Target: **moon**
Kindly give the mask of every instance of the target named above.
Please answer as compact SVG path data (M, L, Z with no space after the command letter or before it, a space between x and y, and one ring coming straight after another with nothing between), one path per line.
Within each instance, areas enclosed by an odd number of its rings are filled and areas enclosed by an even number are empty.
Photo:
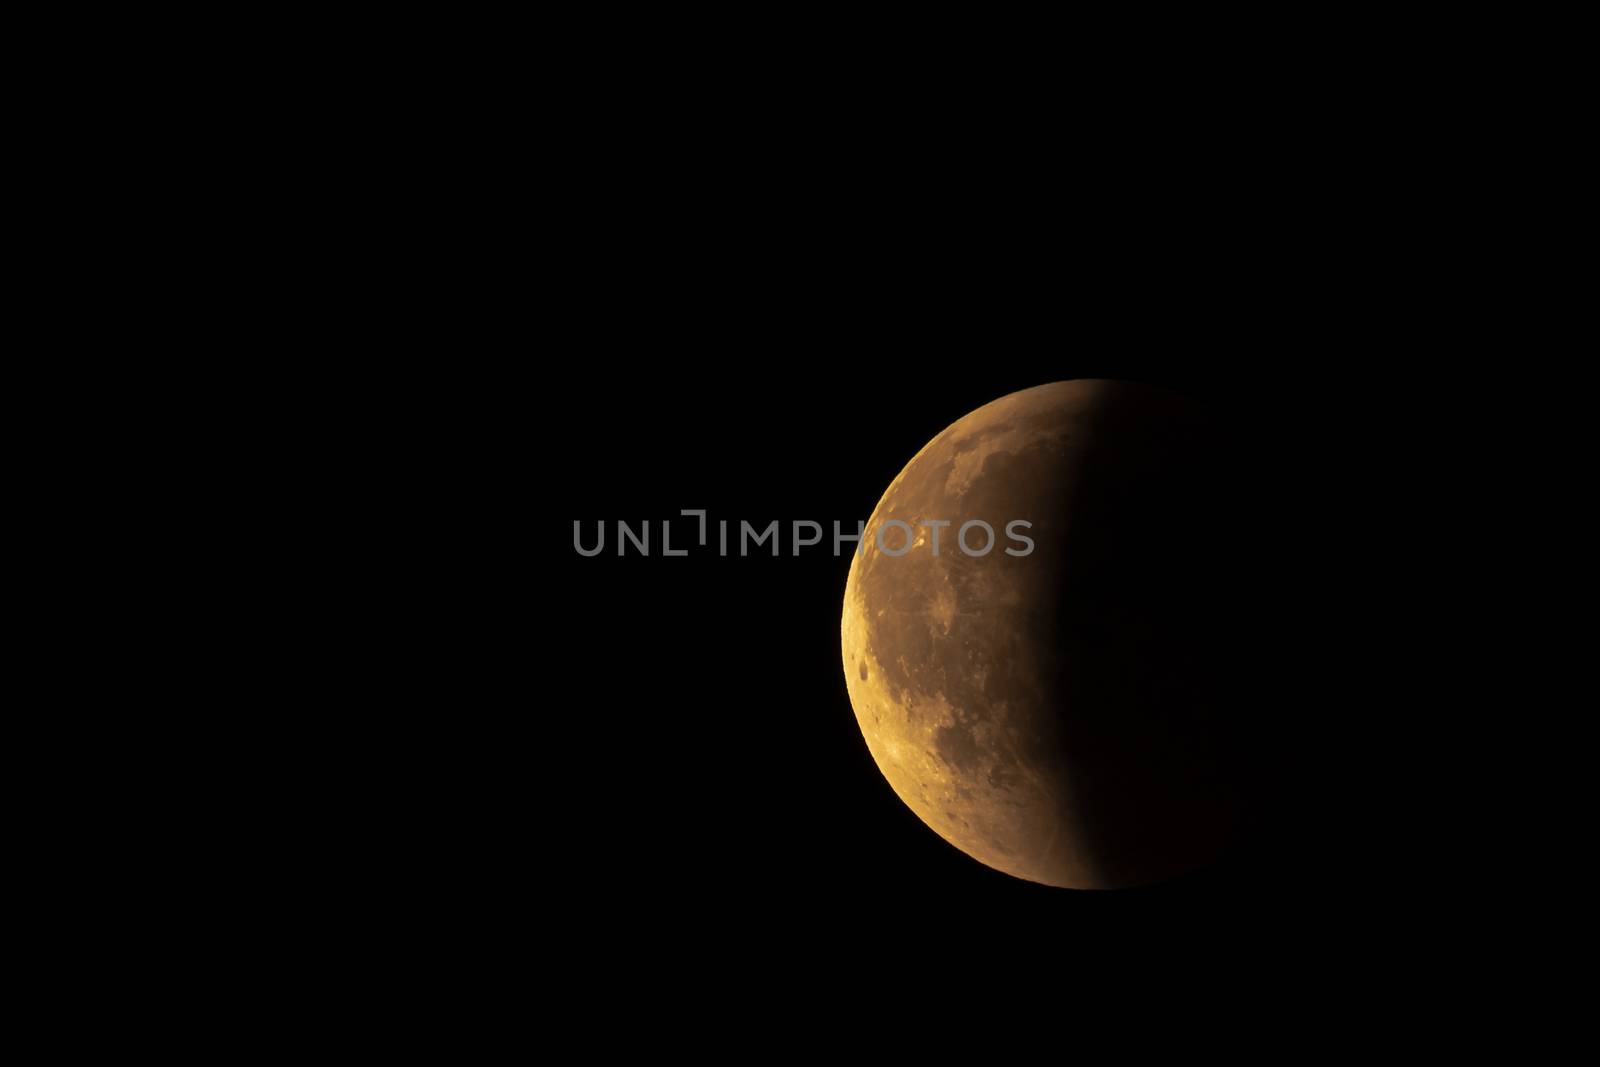
M1075 889L1114 889L1162 881L1212 862L1235 837L1239 808L1226 753L1227 669L1242 650L1229 648L1229 585L1236 562L1227 522L1226 457L1216 427L1193 402L1151 385L1074 379L1004 396L964 416L925 445L890 484L872 514L847 579L841 627L844 670L851 703L870 753L899 799L948 843L991 868L1029 881ZM958 542L960 526L981 519L995 532L992 547L976 525Z

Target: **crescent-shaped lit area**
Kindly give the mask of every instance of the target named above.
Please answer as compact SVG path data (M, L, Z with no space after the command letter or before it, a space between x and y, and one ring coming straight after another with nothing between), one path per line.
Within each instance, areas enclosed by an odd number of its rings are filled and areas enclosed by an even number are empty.
M1075 379L1001 397L966 415L928 442L889 485L875 509L846 583L841 627L843 664L849 695L866 744L892 790L931 829L975 860L1020 879L1075 889L1112 889L1160 881L1206 865L1235 837L1239 805L1226 751L1231 678L1248 655L1214 619L1227 596L1241 541L1229 527L1229 469L1223 435L1195 403L1146 384ZM996 534L988 551L969 551L956 541L959 525L977 518ZM1024 553L1004 532L1018 519L1032 546ZM975 529L964 544L982 550L989 537Z

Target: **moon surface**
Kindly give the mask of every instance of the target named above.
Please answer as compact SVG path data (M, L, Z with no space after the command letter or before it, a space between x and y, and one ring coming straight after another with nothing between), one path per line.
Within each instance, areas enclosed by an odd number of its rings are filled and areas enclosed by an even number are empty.
M845 676L854 711L872 756L899 798L945 841L992 868L1036 883L1079 889L1111 889L1160 881L1208 863L1233 837L1237 806L1222 742L1227 690L1229 577L1226 472L1213 427L1189 400L1151 386L1100 379L1047 384L1000 398L958 420L923 447L892 482L875 509L848 575L841 629ZM991 551L969 555L956 540L959 527L974 518L995 530ZM977 553L988 538L974 527L964 543ZM1033 551L1005 532L1015 519Z

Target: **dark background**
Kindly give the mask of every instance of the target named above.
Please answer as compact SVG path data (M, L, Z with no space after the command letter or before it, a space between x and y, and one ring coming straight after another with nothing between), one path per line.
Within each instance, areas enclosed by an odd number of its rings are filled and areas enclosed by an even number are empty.
M355 953L404 976L434 942L472 953L426 969L435 981L484 976L522 1007L533 983L572 986L575 972L616 981L655 960L660 994L710 959L796 970L809 953L828 952L827 988L860 1012L854 988L949 977L907 964L922 955L976 960L921 1006L926 1020L960 1008L959 992L1010 975L1091 974L1116 956L1147 978L1183 957L1228 980L1242 957L1300 961L1255 969L1268 983L1313 969L1351 933L1403 934L1412 917L1375 768L1417 706L1454 719L1436 678L1479 676L1457 647L1431 676L1399 683L1386 667L1421 658L1420 573L1476 593L1478 571L1445 559L1456 529L1410 534L1404 517L1433 506L1441 471L1473 479L1463 526L1493 507L1463 446L1495 438L1499 415L1562 390L1566 375L1517 386L1525 346L1484 336L1499 296L1454 283L1486 261L1484 207L1507 194L1466 180L1502 151L1483 137L1488 110L1423 74L1428 99L1402 109L1380 93L1369 117L1342 113L1365 70L1342 63L1311 93L1285 92L1278 76L1230 78L1233 98L1214 102L1201 82L1155 86L1134 66L1043 90L1057 66L1017 63L997 105L953 88L937 101L914 84L817 112L812 69L780 100L707 76L701 99L682 103L662 85L624 86L599 65L579 82L547 70L538 105L524 109L517 62L477 62L478 79L457 103L429 76L411 101L363 78L360 108L311 103L324 141L309 159L263 151L251 122L227 168L265 176L259 198L219 182L228 225L210 226L193 264L212 279L196 325L202 350L229 352L242 329L260 352L238 385L196 404L220 424L239 421L233 398L267 408L245 471L209 435L184 436L174 450L224 461L212 486L243 486L249 504L174 535L180 551L238 529L267 535L243 563L283 612L250 668L222 672L269 690L241 739L197 759L218 779L237 779L234 749L266 763L257 836L206 790L185 792L174 807L220 813L201 844L241 844L245 865L183 886L183 901L265 883L270 898L227 919L306 937L297 907L320 919L300 968L325 973L326 949L370 931ZM895 797L868 755L845 692L837 627L848 562L817 545L796 556L578 557L572 521L659 523L692 506L729 521L863 520L902 464L950 422L1008 391L1081 376L1149 381L1209 405L1246 443L1235 594L1214 603L1218 627L1242 636L1231 657L1257 801L1244 845L1216 867L1160 886L1102 894L1042 888L985 868L937 838ZM262 284L239 280L205 250L215 245L261 261ZM1476 375L1498 395L1484 408L1454 402L1452 384ZM256 647L210 610L195 619L220 644ZM209 381L184 368L156 381L174 399ZM1499 798L1472 793L1452 816L1472 826ZM1466 859L1494 864L1504 843L1480 835ZM1472 426L1448 437L1429 427L1440 409ZM1464 134L1459 161L1437 147L1450 126ZM1494 111L1525 127L1528 115L1495 97ZM141 310L170 328L165 299ZM1185 988L1234 995L1228 981Z

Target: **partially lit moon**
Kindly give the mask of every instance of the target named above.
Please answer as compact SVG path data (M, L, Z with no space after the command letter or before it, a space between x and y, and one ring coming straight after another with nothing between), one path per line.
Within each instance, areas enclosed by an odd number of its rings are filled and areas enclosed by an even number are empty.
M1085 889L1117 888L1157 881L1205 865L1232 837L1234 804L1216 737L1225 694L1218 682L1219 616L1225 615L1228 575L1218 551L1220 494L1209 426L1189 401L1164 390L1120 381L1078 380L1040 386L995 400L957 421L923 447L892 482L875 509L846 585L841 645L850 699L870 752L900 800L950 844L997 871L1049 885ZM891 518L911 524L917 542L905 555L885 554L872 533ZM959 525L985 519L996 535L987 555L970 556L956 543ZM1005 533L1012 520L1027 520L1032 553ZM890 553L905 545L906 530L894 525L883 534ZM925 520L947 520L935 555ZM987 535L974 527L966 543L981 550Z

